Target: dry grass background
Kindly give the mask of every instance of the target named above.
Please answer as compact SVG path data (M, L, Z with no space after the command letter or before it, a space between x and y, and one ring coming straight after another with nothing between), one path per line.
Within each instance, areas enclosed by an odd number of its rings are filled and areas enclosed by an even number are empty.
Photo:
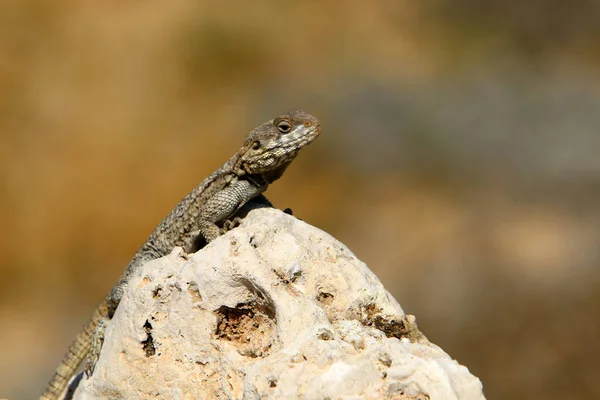
M600 289L600 80L600 8L592 1L579 2L577 7L556 1L509 2L460 0L417 3L405 1L233 2L217 7L205 1L141 2L6 1L0 5L0 398L30 399L40 392L71 339L120 274L138 245L185 193L228 158L251 128L283 111L299 106L321 117L324 134L268 192L279 207L292 207L297 216L342 240L375 271L407 311L416 315L423 332L482 379L487 397L529 399L598 398Z

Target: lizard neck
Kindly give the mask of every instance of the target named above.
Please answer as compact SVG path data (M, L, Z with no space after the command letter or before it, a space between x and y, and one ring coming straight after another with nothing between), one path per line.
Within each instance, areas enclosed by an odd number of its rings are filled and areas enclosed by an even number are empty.
M265 182L269 183L269 184L275 181L281 177L291 162L291 161L287 163L286 163L275 169L274 170L268 171L260 175L267 181Z
M265 187L272 183L281 177L290 163L286 163L278 168L273 170L258 174L250 174L246 175L246 179L250 181L257 186L263 186Z

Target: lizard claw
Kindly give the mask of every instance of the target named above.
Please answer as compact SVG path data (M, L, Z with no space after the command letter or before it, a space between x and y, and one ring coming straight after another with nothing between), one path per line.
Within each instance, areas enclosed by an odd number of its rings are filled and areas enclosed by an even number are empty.
M241 222L242 218L236 217L230 220L226 220L223 224L222 231L222 233L225 233L239 226Z

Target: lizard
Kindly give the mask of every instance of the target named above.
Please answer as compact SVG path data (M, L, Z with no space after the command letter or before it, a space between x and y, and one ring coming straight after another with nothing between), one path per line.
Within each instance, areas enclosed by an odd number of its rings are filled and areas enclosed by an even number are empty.
M117 283L97 308L90 319L73 341L39 400L56 400L62 396L84 359L88 358L86 374L91 373L102 344L103 327L113 317L131 277L137 273L146 262L168 255L176 247L182 247L185 252L193 253L225 232L227 223L243 205L250 201L257 201L261 198L268 203L262 194L272 182L280 178L299 151L314 141L321 131L320 123L317 118L301 110L292 110L257 127L248 134L241 147L225 164L210 175L187 195L161 222L137 251Z

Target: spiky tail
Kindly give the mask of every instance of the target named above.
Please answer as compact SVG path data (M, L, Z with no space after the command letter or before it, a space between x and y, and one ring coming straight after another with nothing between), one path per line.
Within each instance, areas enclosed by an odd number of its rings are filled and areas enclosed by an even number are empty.
M89 353L91 344L91 338L94 331L98 325L107 315L107 304L105 301L96 308L92 317L76 337L69 347L67 352L64 356L47 386L39 400L56 400L60 398L65 391L71 378L74 376L79 366Z

